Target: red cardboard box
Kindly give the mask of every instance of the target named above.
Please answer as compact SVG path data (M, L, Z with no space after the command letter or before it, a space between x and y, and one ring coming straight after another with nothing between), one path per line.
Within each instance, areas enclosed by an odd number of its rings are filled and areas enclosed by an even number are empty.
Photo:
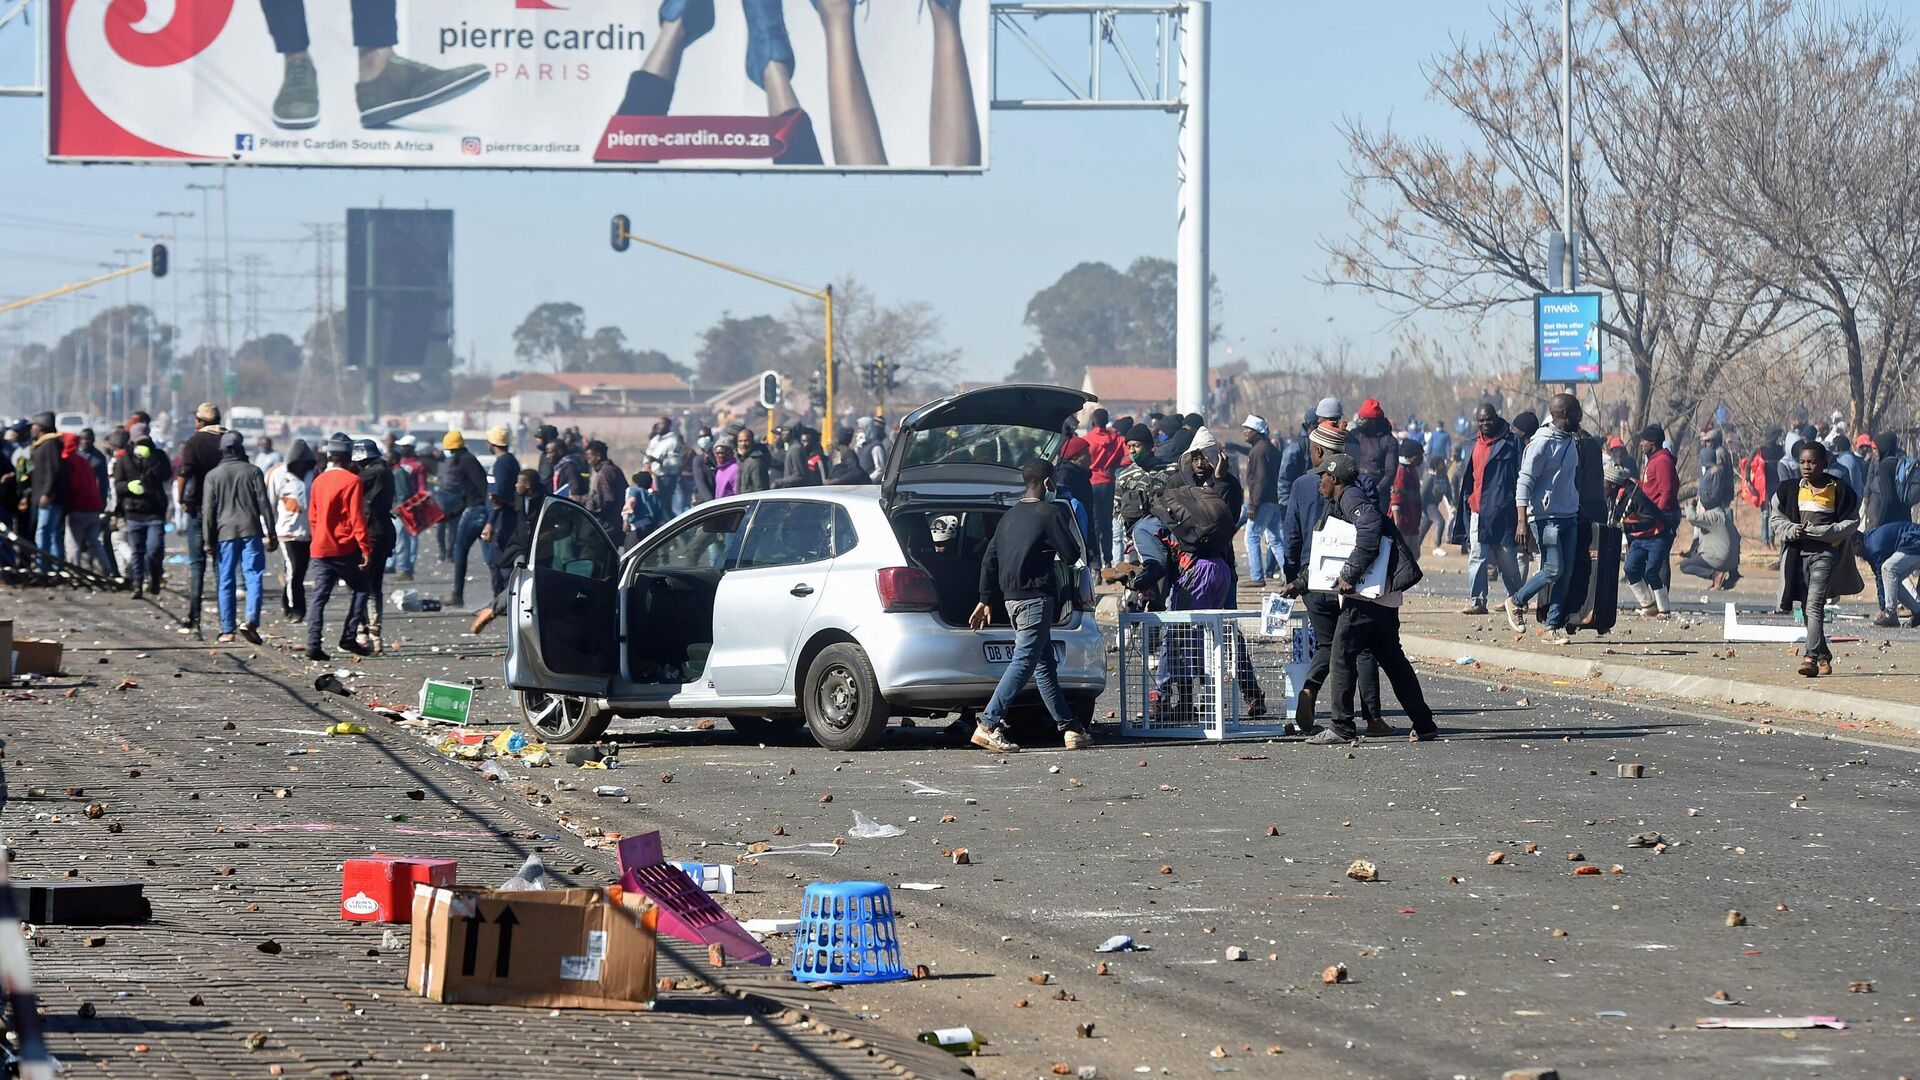
M456 860L374 854L366 857L345 860L343 866L341 918L354 921L408 923L412 920L413 887L417 883L439 888L455 885Z

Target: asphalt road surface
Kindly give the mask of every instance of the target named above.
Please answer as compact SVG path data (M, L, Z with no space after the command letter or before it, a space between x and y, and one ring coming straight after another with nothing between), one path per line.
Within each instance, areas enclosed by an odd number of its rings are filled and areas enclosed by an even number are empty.
M829 991L842 1006L900 1034L967 1024L990 1042L970 1064L981 1077L1032 1077L1093 1065L1101 1076L1498 1077L1509 1068L1555 1066L1563 1077L1896 1077L1920 1071L1914 906L1920 875L1910 841L1920 760L1908 751L1425 671L1423 677L1447 737L1430 745L1378 740L1349 750L1272 741L1218 745L1125 741L1109 726L1094 750L994 756L961 746L935 726L896 731L881 750L847 756L808 746L760 746L718 725L617 721L618 773L512 767L514 781L489 791L585 831L664 830L669 857L738 863L739 893L722 901L738 918L793 916L808 881L874 879L894 885L906 961L930 967L932 979ZM478 640L463 636L465 614L389 615L390 654L363 662L362 697L411 698L423 677L482 677L479 713L490 725L514 719L500 680L501 623ZM835 854L747 855L750 842L790 847L847 837L855 811L907 830L903 837L847 841ZM1695 1030L1698 1017L1839 1016L1847 1030ZM1113 935L1131 935L1146 951L1099 955L1094 948ZM179 682L113 708L210 690ZM162 643L167 629L141 615L126 634ZM631 802L593 798L592 785L622 783ZM1371 860L1379 881L1349 879L1353 860ZM1344 963L1348 982L1323 984L1322 969ZM1657 833L1665 850L1628 845L1640 833ZM408 753L431 754L427 744L395 731ZM1641 779L1618 778L1620 763L1642 764ZM783 963L791 945L777 937L768 942ZM942 854L964 846L968 866Z

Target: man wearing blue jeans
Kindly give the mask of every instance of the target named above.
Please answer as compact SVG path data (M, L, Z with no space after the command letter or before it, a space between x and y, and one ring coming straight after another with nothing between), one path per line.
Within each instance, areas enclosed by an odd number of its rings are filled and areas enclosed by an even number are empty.
M1499 571L1503 591L1511 597L1523 582L1513 538L1515 528L1510 508L1514 506L1522 444L1491 402L1482 402L1474 412L1477 434L1463 457L1454 501L1455 509L1448 540L1467 548L1469 601L1461 613L1480 616L1488 613L1489 583L1489 559Z
M1031 677L1068 750L1077 750L1092 745L1091 732L1076 722L1057 680L1058 661L1051 642L1051 627L1056 615L1054 567L1057 559L1071 565L1082 561L1080 545L1064 505L1048 501L1047 494L1054 472L1050 462L1034 459L1020 469L1026 492L1018 503L1003 516L982 561L979 583L979 601L968 621L973 631L985 630L991 621L991 601L996 589L1003 598L1015 636L1014 653L978 723L970 742L992 752L1013 753L1021 748L1004 734L1008 709Z
M1912 616L1911 625L1920 625L1920 599L1906 582L1920 567L1920 522L1892 521L1877 527L1866 534L1863 544L1864 556L1875 574L1878 590L1880 613L1873 624L1880 627L1898 627L1900 608L1905 607Z
M1249 449L1244 488L1247 512L1245 540L1250 582L1257 587L1264 585L1270 570L1276 575L1283 573L1285 495L1280 489L1281 455L1269 436L1268 422L1258 415L1249 415L1243 423L1242 436Z
M208 555L217 559L217 609L221 624L220 643L233 643L237 631L256 646L262 642L258 629L264 593L265 552L277 549L276 513L259 469L246 460L244 438L236 431L226 431L219 439L222 463L208 474L203 485L202 522ZM235 587L243 576L246 590L245 624L236 623Z
M1548 591L1546 643L1564 646L1570 639L1565 628L1568 617L1567 602L1573 561L1579 545L1578 432L1583 413L1576 398L1564 393L1555 395L1549 402L1550 422L1537 430L1527 443L1517 479L1515 543L1523 548L1536 543L1543 554L1540 568L1505 604L1509 624L1517 631L1524 630L1524 609L1541 591Z
M34 417L30 429L28 504L34 528L34 543L40 555L40 571L45 574L53 574L57 561L65 558L65 507L67 490L63 473L62 441L52 412L41 412Z

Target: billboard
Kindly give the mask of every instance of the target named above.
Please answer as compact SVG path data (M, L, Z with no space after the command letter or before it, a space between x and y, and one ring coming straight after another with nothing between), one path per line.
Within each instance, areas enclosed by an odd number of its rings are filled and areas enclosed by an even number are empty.
M1538 294L1534 298L1534 338L1537 381L1545 383L1597 383L1601 381L1602 363L1600 295L1593 293Z
M206 162L297 166L618 169L980 171L986 163L990 14L986 0L884 0L863 4L778 0L229 0L52 0L48 129L51 160Z

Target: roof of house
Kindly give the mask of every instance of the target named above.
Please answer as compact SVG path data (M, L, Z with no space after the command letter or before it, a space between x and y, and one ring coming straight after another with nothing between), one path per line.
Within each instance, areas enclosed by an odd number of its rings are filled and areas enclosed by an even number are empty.
M679 376L668 372L627 373L566 372L549 376L576 392L588 392L608 390L621 391L681 391L689 388L688 383Z
M563 372L556 373L528 372L495 381L492 391L493 399L503 400L517 393L540 391L586 394L600 392L677 392L689 390L688 383L677 375L665 372L636 373Z
M1172 368L1137 366L1089 366L1085 371L1083 389L1106 402L1152 402L1171 401L1176 398L1176 371Z

